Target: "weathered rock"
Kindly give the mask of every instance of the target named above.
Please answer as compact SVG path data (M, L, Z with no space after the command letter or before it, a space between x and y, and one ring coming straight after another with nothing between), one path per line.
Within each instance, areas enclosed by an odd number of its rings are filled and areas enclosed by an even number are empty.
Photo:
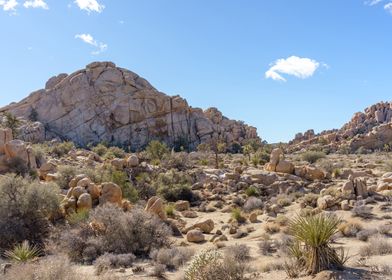
M207 234L211 232L214 228L214 222L212 219L208 219L203 221L197 222L196 223L185 230L187 232L190 230L196 229L200 229L203 233L207 233Z
M154 196L149 199L145 208L145 211L149 212L156 215L163 220L166 220L166 213L165 213L163 201L158 197Z
M189 210L190 206L190 205L189 201L179 200L181 201L177 201L174 205L174 206L176 210L182 212L180 211L184 211Z
M83 209L84 210L90 210L92 207L92 199L91 195L87 193L84 193L80 195L77 201L77 207L78 211Z
M198 229L194 229L187 232L186 237L188 242L199 243L205 241L205 237L203 233L199 230Z
M153 139L158 139L172 146L179 139L186 139L189 148L196 148L198 144L208 141L215 135L219 134L226 143L230 145L235 142L243 144L250 139L258 139L256 128L246 125L241 122L230 120L222 115L216 108L210 108L204 111L200 109L190 107L184 99L178 96L168 96L156 90L147 81L131 71L121 68L110 62L95 62L86 66L86 68L69 75L60 75L49 80L45 89L36 91L19 103L14 103L0 109L0 113L7 111L18 117L28 119L33 109L39 122L45 127L49 128L45 134L46 139L51 139L59 135L83 147L90 143L96 143L105 142L129 147L134 150L140 149L146 145Z
M83 187L78 186L72 189L72 196L76 198L77 200L82 194L87 193L86 189Z
M250 175L253 183L259 183L268 186L270 185L279 179L279 178L275 173L263 171L263 170L252 169L247 171L246 170L246 174Z
M325 210L335 205L335 199L330 195L324 195L326 196L319 197L317 200L317 205L319 209Z
M254 213L251 213L249 217L249 221L252 223L256 223L258 221L257 218L257 213L253 212Z
M294 165L292 163L285 160L281 160L277 165L275 171L278 172L282 173L293 174L294 172Z
M100 204L111 203L121 206L122 204L122 191L120 187L116 184L111 182L106 182L101 185L102 189L101 191L101 195L99 198L99 202Z
M139 160L137 156L136 155L132 155L128 157L127 162L127 166L130 168L134 168L138 166L139 164Z

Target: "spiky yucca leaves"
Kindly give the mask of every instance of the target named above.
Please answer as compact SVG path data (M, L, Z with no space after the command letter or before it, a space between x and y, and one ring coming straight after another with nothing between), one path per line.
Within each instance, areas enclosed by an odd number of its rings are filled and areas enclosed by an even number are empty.
M291 251L299 265L303 265L305 271L309 274L313 275L323 270L334 268L342 268L347 258L342 249L339 253L336 248L331 247L331 238L338 230L338 226L342 221L338 218L331 215L319 214L319 215L303 217L299 216L290 221L289 226L289 233L294 237L296 242Z
M12 250L7 250L4 254L5 257L14 261L21 262L25 262L36 258L41 254L41 250L36 246L34 245L30 245L28 241L26 240L20 244L16 245Z

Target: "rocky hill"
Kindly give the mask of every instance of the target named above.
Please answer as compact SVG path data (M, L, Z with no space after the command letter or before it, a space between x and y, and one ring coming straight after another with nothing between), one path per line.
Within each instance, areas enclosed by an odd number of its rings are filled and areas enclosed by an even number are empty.
M39 122L25 124L21 136L23 140L40 142L45 139L49 140L55 137L65 140L71 140L82 146L92 143L104 142L130 148L134 150L142 148L152 140L157 139L165 142L171 146L180 145L193 149L199 144L213 138L218 138L230 145L236 142L241 144L249 139L259 139L256 129L241 122L228 119L216 108L210 108L204 111L198 108L193 108L188 105L187 101L179 96L169 96L158 91L147 81L131 71L117 67L113 62L95 62L88 65L83 69L69 75L63 74L50 78L47 82L45 88L31 93L28 97L17 103L13 103L0 109L0 113L10 112L15 116L33 120Z
M298 133L290 143L292 149L297 150L301 149L309 145L316 144L326 145L333 151L335 151L342 147L347 147L350 151L355 152L360 148L370 150L379 150L389 146L392 142L392 102L380 102L365 109L364 112L359 112L355 113L351 120L340 129L324 131L316 135L313 130L309 130L304 133Z

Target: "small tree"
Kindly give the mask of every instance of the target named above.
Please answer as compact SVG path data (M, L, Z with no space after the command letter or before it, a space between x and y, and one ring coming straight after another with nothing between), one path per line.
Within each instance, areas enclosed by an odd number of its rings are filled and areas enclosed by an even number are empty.
M225 152L226 150L226 144L217 137L218 138L212 138L209 144L210 145L210 149L214 152L215 156L215 168L218 169L219 167L219 154Z
M20 125L20 120L15 116L9 112L7 112L3 115L5 115L6 119L5 125L12 130L13 136L16 137L17 133L17 129Z
M250 144L246 144L248 145L243 146L243 154L247 156L248 156L249 162L251 159L251 154L254 153L255 150L254 150L252 145Z

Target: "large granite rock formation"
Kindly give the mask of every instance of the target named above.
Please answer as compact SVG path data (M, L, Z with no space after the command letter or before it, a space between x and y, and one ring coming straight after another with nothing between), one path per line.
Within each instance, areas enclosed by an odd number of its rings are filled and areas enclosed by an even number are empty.
M16 116L26 118L33 115L42 125L37 124L27 127L23 130L26 140L33 142L38 138L44 138L48 140L54 137L71 140L80 145L85 146L91 143L98 143L104 141L111 144L125 146L134 150L142 148L152 140L158 139L172 146L177 144L188 145L191 149L213 137L218 137L229 144L235 142L242 143L249 139L258 139L256 128L246 125L239 121L230 120L225 117L215 107L205 110L190 107L185 100L179 96L169 96L158 91L145 80L134 73L125 69L117 67L113 62L93 62L84 69L69 75L61 74L48 80L45 88L32 93L28 97L17 103L13 103L0 109L0 113L8 111Z
M353 152L362 147L363 148L369 150L383 149L385 145L390 145L392 142L392 102L381 102L367 108L362 112L355 113L351 120L338 130L334 130L324 131L318 134L315 134L312 129L303 134L299 132L290 143L292 148L297 150L313 144L320 144L327 145L334 150L338 149L341 146L346 146Z

